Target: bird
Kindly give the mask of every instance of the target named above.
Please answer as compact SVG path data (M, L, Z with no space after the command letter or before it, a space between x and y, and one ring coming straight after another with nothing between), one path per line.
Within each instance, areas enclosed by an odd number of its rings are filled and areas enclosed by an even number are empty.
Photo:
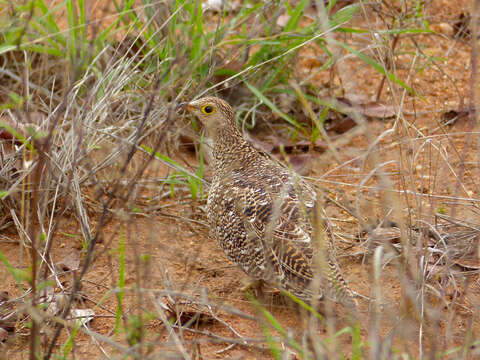
M320 250L314 246L314 217L317 195L311 185L293 171L254 148L252 144L246 140L236 125L234 111L226 101L216 97L204 97L182 104L182 108L197 118L204 126L213 144L213 174L208 196L206 209L211 235L224 251L229 259L243 270L249 277L272 285L280 290L287 291L303 301L309 303L326 298L351 307L356 305L353 293L346 282L328 246L322 251L325 266L317 266L316 255ZM320 274L320 282L318 286L314 281L316 274Z

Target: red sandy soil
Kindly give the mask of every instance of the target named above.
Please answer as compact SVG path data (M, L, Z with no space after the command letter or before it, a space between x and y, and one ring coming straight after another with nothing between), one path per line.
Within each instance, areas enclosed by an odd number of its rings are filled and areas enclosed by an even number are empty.
M115 294L104 295L118 283L120 261L119 250L121 241L125 242L125 284L126 290L123 313L127 316L148 312L156 314L152 299L146 293L139 297L135 291L136 286L152 290L152 294L165 290L172 290L199 296L207 296L213 302L227 304L255 317L259 313L242 290L244 274L231 264L208 233L205 223L204 200L194 202L180 192L173 198L166 197L156 201L157 210L122 220L121 215L107 226L97 250L97 258L85 277L81 291L86 300L75 305L80 308L95 308L96 318L88 325L93 331L110 337L127 346L124 333L113 334L117 301ZM421 74L410 69L416 51L408 40L402 39L397 46L401 54L395 57L396 75L403 79L413 78L410 83L424 100L406 95L405 106L406 117L417 130L402 122L398 123L397 130L380 141L374 153L380 163L395 159L398 164L382 169L396 172L390 177L397 188L402 190L401 175L412 171L414 182L407 187L420 193L478 198L478 184L477 151L466 152L467 168L463 180L468 195L458 189L455 179L441 159L432 164L438 171L428 178L423 170L429 168L429 160L420 152L413 169L399 169L400 154L407 155L401 161L406 167L425 141L405 141L421 134L432 135L432 144L445 148L450 156L448 163L458 172L461 159L455 155L454 148L462 155L470 139L465 134L448 138L437 128L442 114L451 110L458 110L462 100L468 105L471 48L468 43L443 34L415 36L425 54L446 59L437 63L439 70L430 63ZM386 212L380 205L386 194L372 190L358 190L358 185L372 169L373 162L358 159L322 177L325 172L340 166L329 156L311 150L308 176L320 179L319 184L354 204L358 196L363 215L372 219L382 219ZM180 335L187 351L196 358L228 358L235 359L268 358L271 354L266 343L251 343L247 346L237 345L224 352L216 353L230 345L207 336L186 331ZM363 248L358 241L339 240L336 244L338 258L345 277L354 291L366 297L372 296L372 256L357 255ZM454 311L444 307L445 317L454 313L453 319L445 319L439 325L440 337L450 330L452 341L444 345L448 348L461 344L473 315L466 308L480 300L478 274L468 275L469 286L461 286L462 298ZM381 74L351 57L341 64L341 77L352 93L373 98L381 81ZM52 252L53 261L58 262L67 257L82 258L82 235L76 218L66 217L55 234ZM369 139L362 132L338 148L341 164L365 152L373 139L393 126L395 119L375 119L367 122ZM296 333L302 328L299 310L271 289L266 289L262 302L284 328ZM381 289L385 298L385 312L409 306L404 301L397 268L390 263L382 270ZM428 8L428 19L434 29L441 30L458 19L462 10L457 1L433 1ZM152 342L152 351L165 356L176 349L163 323L157 319L146 319L147 339ZM245 338L264 338L261 322L246 319L221 309L214 309L216 316L226 322ZM350 214L327 202L326 210L330 217L337 218L335 231L353 235L361 230ZM0 243L0 251L16 269L28 266L30 257L19 243ZM100 349L87 334L79 332L72 352L80 359L103 357ZM26 358L28 342L26 336L19 334L8 342L7 358ZM416 203L412 205L416 217L428 216L441 205L452 209L451 203L441 198L429 199L425 196L422 200L425 207L421 213ZM215 320L198 325L199 330L223 337L237 337L229 328ZM362 340L368 340L369 301L359 297ZM0 266L0 279L4 279L1 289L13 297L19 294L18 288L4 266ZM306 47L299 56L299 75L307 76L315 49ZM446 130L453 134L461 134L477 129L472 119L461 119ZM385 103L399 105L403 94L397 86L393 92L385 87L381 98ZM335 304L333 311L336 330L349 325L343 306ZM154 163L145 176L153 179L169 171L162 165ZM321 73L314 78L319 88L329 85L330 75ZM382 319L382 335L388 335L396 319ZM344 335L337 339L347 355L351 346L350 336ZM405 344L396 337L393 344L403 350L414 344L415 336L411 336ZM478 223L478 214L460 209L456 213L462 213L465 219ZM122 352L102 341L105 351L112 355ZM71 285L71 275L62 276L63 287ZM327 337L327 325L320 327L318 336ZM195 157L186 151L182 156L195 164ZM378 22L373 16L369 20L359 19L364 24ZM19 239L13 227L7 236ZM251 132L252 137L264 138L266 134ZM364 185L378 185L378 179L373 179ZM478 331L478 318L474 318L473 330ZM65 332L58 343L62 344L68 339ZM418 67L425 65L425 59L418 58ZM139 209L147 200L139 197ZM408 331L419 332L412 323ZM147 260L139 259L146 254L152 256ZM92 220L99 216L92 210ZM446 330L447 320L452 328ZM164 187L157 195L169 189ZM338 83L338 73L333 80Z

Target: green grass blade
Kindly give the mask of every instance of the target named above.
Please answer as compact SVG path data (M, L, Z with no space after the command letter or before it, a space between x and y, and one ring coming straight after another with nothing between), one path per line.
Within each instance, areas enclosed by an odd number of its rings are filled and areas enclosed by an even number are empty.
M52 7L47 6L43 0L36 0L34 3L37 8L42 12L43 16L39 18L36 17L37 22L43 26L47 33L52 34L60 33L60 29L58 26L54 16L53 15L56 11L64 6L63 2L56 6L52 8Z
M254 304L257 309L267 321L288 343L291 346L298 352L301 357L305 357L305 354L301 346L294 340L289 336L287 331L283 327L270 312L257 301L252 295L248 293L247 295L250 301Z
M310 2L310 0L301 0L290 15L290 18L285 26L283 30L283 32L287 32L294 31L297 29L299 22L305 8Z
M26 146L28 150L32 151L36 151L33 145L21 134L14 128L8 124L4 122L0 121L0 129L3 128L15 138L19 140L21 142ZM9 95L12 96L13 93Z
M8 44L5 43L0 45L0 55L14 50L18 48L17 47L16 45Z
M280 348L277 344L268 325L262 322L261 325L262 331L264 334L271 353L273 358L277 360L281 360L282 358L282 353Z
M300 124L294 119L289 116L283 112L273 103L265 96L264 96L262 92L252 85L245 81L245 84L254 95L267 106L275 113L281 117L283 119L298 129L302 130L303 131L304 130Z
M203 179L200 178L196 175L190 172L184 168L179 164L172 159L167 156L157 152L155 152L154 156L168 165L172 167L185 176L190 176L197 179L198 180L203 182ZM150 148L144 145L139 146L146 151L148 153L153 154L153 149Z
M25 279L26 273L22 270L17 269L13 267L7 259L5 255L0 251L0 261L3 262L6 267L8 272L10 273L17 283L18 286L24 291L22 284L22 281L26 280Z
M316 317L320 320L323 321L324 319L322 315L315 310L309 305L291 293L286 291L282 292L282 293L289 297L291 299L298 304L304 309L315 316Z
M77 41L77 20L75 15L75 11L74 7L73 0L67 0L66 4L67 10L67 14L68 32L69 42L68 46L69 46L70 59L72 63L74 62L76 57Z
M361 339L360 332L360 325L358 324L357 323L354 329L352 329L352 355L351 359L354 360L361 360L362 354L363 343Z
M60 352L63 353L63 359L67 359L70 352L72 348L77 334L80 327L80 325L75 325L70 336L61 349Z
M335 27L341 24L343 24L350 21L353 17L356 12L360 9L360 5L358 4L354 4L343 7L339 10L329 18L329 26L331 27Z

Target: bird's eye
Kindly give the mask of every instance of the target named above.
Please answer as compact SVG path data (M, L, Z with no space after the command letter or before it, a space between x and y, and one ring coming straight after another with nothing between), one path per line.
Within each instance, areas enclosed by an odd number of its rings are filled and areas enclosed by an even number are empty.
M211 105L207 105L201 108L202 113L206 115L210 115L214 113L215 113L215 108Z

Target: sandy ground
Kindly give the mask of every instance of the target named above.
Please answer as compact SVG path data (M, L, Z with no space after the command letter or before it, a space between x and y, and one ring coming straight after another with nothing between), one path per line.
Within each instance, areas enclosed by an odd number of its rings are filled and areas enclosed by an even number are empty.
M166 303L165 291L175 291L201 298L206 297L214 303L232 307L252 316L258 316L258 311L242 290L244 274L231 264L208 233L204 210L205 200L193 201L180 191L174 198L166 197L156 201L156 211L113 221L106 229L97 250L97 258L83 281L81 292L85 299L77 304L78 308L94 308L97 316L88 324L91 330L126 344L124 333L113 334L118 297L108 291L117 285L119 273L121 243L125 245L125 295L123 313L127 317L142 313L156 315L155 304ZM477 151L463 151L474 142L464 133L477 129L471 119L465 118L439 131L439 123L445 113L468 103L470 68L470 46L463 41L454 39L443 24L453 24L463 10L453 1L435 1L430 4L427 17L433 28L446 34L416 36L415 41L422 44L423 53L439 59L434 65L415 51L410 41L404 38L399 42L395 59L396 73L402 80L412 76L410 83L422 98L405 95L395 86L393 91L384 90L381 98L385 103L399 105L403 102L408 123L399 122L395 130L379 141L371 155L381 164L395 159L397 165L384 167L396 189L410 189L426 195L408 197L417 218L427 218L441 206L453 211L454 206L449 196L478 198L478 182ZM359 190L358 184L365 179L375 162L362 159L372 140L393 127L395 119L376 119L367 121L368 135L361 133L338 147L341 166L321 151L308 151L307 175L318 180L319 185L332 191L333 196L353 204L358 202L364 216L374 220L389 217L381 205L387 194L367 187ZM271 354L265 342L254 342L265 335L261 321L248 319L216 306L213 311L217 319L210 316L204 307L208 320L178 334L188 352L195 358L228 358L235 359L268 358ZM359 239L353 238L362 229L349 213L327 200L325 206L338 234L350 234L352 238L336 237L336 251L345 277L354 291L366 297L372 295L372 258ZM449 341L443 344L447 348L461 344L468 328L478 332L479 323L470 310L480 300L480 289L477 271L459 271L459 289L446 288L456 300L437 308L445 315L436 328ZM340 75L351 93L370 98L376 94L381 78L379 73L355 59L347 58L339 66L344 72ZM82 238L77 219L66 217L55 235L52 256L55 263L69 258L82 259ZM266 288L261 301L284 328L299 336L302 326L299 308L292 305L274 290ZM398 268L391 263L384 266L381 281L381 290L385 298L385 314L405 307ZM166 356L179 350L163 323L157 317L145 318L148 339L152 345L143 351ZM79 358L101 358L103 353L90 335L81 332L77 336L72 353ZM1 242L0 250L14 268L22 268L28 265L28 255L20 244ZM8 340L7 358L26 358L27 339L25 331ZM359 297L362 340L368 340L370 301ZM18 288L3 264L0 268L1 290L14 297L20 293ZM308 76L316 48L305 48L299 55L299 75ZM333 304L333 329L341 329L350 324L341 305ZM478 224L478 213L461 204L456 207L457 216ZM399 320L385 316L382 320L382 335L387 336L397 325ZM458 173L463 155L467 165L463 179L464 189L457 186L452 172ZM160 164L152 164L145 177L154 179L169 171ZM401 351L414 343L415 335L406 341L394 336L393 342ZM252 340L246 345L239 344L231 347L221 337L240 339L238 335ZM315 74L315 81L320 89L331 81L328 73ZM347 334L337 339L346 354L350 353L351 339ZM108 354L121 354L120 350L105 342L100 343ZM253 131L249 134L261 142L268 138L266 131ZM196 164L195 154L185 151L182 155L192 166ZM65 289L72 283L71 275L67 274L60 279ZM403 185L402 175L413 174L414 183ZM320 327L317 336L326 336L330 330L327 325ZM378 185L379 179L375 177L362 184L366 186ZM373 17L357 20L365 25L379 20ZM19 239L12 227L6 234L13 239ZM404 330L419 332L412 324L406 324ZM140 208L151 193L138 198ZM422 136L430 136L432 148L427 146ZM137 288L150 289L143 295L138 297ZM451 169L440 155L445 150ZM339 139L344 135L331 132L332 138ZM65 332L58 343L63 344L68 337ZM158 189L157 196L169 189ZM430 284L443 281L440 276ZM418 140L408 140L416 133ZM92 220L99 216L92 210ZM426 336L434 329L426 329ZM333 81L338 83L338 73ZM434 153L427 157L427 150Z

